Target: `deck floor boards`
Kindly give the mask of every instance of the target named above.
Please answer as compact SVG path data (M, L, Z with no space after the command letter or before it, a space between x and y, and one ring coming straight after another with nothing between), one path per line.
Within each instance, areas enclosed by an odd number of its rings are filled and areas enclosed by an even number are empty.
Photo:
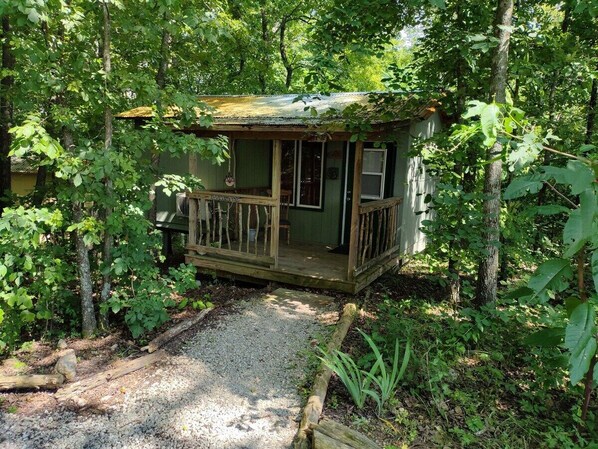
M281 271L332 280L347 280L347 272L348 256L341 254L335 254L328 252L333 247L322 245L310 244L306 244L291 242L290 246L283 242L279 248L279 264L278 269Z

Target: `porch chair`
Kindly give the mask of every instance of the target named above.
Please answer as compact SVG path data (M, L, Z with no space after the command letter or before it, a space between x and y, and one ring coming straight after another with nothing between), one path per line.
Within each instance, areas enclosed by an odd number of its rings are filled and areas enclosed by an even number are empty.
M290 190L286 190L282 189L280 193L280 211L279 228L286 230L287 241L287 245L290 245L290 232L291 224L289 220L289 210L291 197L292 193ZM267 228L271 228L273 224L269 221L266 225ZM272 196L272 190L268 188L267 192L269 196Z

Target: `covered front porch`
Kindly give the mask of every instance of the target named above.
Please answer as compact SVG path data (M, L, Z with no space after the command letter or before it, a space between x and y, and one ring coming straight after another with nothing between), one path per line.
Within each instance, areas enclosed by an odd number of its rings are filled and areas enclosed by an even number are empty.
M346 251L335 251L335 246L293 241L287 242L286 229L281 229L281 214L285 206L282 202L281 181L282 140L273 140L271 181L270 186L251 190L195 191L187 194L189 210L189 234L186 261L194 264L202 271L242 278L280 282L300 286L331 289L355 294L393 266L398 265L400 242L399 234L401 221L400 210L401 198L394 197L362 203L359 194L349 197L351 207ZM361 192L362 170L364 143L358 141L355 147L354 167L346 174L352 178L352 192Z

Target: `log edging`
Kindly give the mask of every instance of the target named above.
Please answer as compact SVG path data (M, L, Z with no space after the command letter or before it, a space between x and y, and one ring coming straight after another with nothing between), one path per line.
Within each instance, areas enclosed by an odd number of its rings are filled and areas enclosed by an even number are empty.
M311 393L302 412L302 417L298 431L293 441L293 449L310 449L309 435L312 427L318 424L320 416L322 412L332 371L328 368L324 362L321 362L314 380ZM342 315L337 324L334 332L326 348L326 352L329 353L334 350L339 350L346 335L357 314L357 306L353 303L349 303L344 306Z

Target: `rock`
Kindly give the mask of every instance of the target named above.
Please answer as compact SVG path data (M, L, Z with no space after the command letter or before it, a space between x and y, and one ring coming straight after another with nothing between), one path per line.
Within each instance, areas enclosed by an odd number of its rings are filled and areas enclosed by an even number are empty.
M62 350L67 349L68 346L65 340L64 339L60 339L57 343L57 348L58 350Z
M67 381L72 381L76 376L76 369L77 361L75 352L72 348L68 350L64 351L58 360L55 366L55 372L59 373L64 375Z
M112 352L113 350L113 352L117 350L119 346L118 343L113 344L110 348Z

